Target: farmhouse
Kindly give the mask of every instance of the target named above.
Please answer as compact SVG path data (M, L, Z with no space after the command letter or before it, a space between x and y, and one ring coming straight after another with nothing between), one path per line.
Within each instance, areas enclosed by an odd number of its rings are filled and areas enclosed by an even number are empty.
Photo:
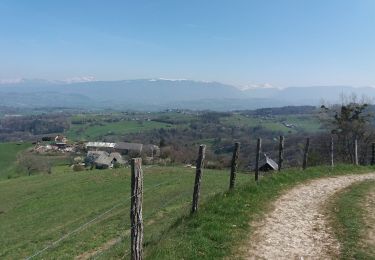
M61 149L65 148L67 144L67 138L62 135L57 135L54 140L55 140L54 145Z
M265 154L264 153L265 160L264 158L263 162L259 168L259 172L260 171L266 172L276 170L278 169L278 165L275 161L270 158Z
M110 153L116 152L122 155L131 155L129 154L140 156L143 152L147 155L152 157L156 156L156 157L160 155L160 149L158 146L150 144L148 145L144 145L140 143L119 142L115 143L103 142L89 142L85 144L87 151L104 151Z
M120 154L116 152L108 153L104 151L89 151L87 155L86 160L87 163L92 165L99 169L103 169L112 168L116 163L122 165L126 164L125 163L125 162Z

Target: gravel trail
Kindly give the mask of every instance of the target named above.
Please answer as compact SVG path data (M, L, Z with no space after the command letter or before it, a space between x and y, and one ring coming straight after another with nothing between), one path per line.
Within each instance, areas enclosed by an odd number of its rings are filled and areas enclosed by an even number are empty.
M338 242L334 237L324 214L324 206L328 199L336 192L358 181L362 181L366 179L375 179L375 173L364 174L340 176L318 179L296 186L277 199L274 204L273 210L257 223L252 223L255 229L243 253L245 259L330 259L338 257L340 246Z

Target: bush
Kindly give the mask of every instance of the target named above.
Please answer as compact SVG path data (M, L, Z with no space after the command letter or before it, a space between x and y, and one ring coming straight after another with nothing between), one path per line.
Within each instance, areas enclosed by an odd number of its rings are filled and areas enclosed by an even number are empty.
M82 165L80 164L77 164L73 165L73 171L77 172L80 171L84 171L85 169L86 168Z
M123 167L122 166L120 163L116 162L113 164L113 168L116 169Z

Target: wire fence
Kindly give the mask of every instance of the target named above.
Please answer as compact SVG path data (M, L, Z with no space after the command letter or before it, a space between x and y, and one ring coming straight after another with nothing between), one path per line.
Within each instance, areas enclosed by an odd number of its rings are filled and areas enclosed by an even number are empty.
M59 243L73 235L83 230L89 226L90 225L96 222L97 224L104 219L100 219L102 218L121 206L123 206L130 202L130 201L135 195L127 197L123 202L121 202L116 204L107 210L103 212L86 222L82 224L73 230L69 232L62 236L58 239L49 244L40 250L37 251L33 254L25 258L26 260L32 259L37 256L38 256L44 252L58 245ZM178 180L178 176L177 178L160 183L154 185L144 190L146 191L143 192L148 192L160 187L167 184L176 182Z
M283 169L298 166L302 167L306 160L307 166L320 165L332 165L332 160L340 152L335 144L338 141L327 137L328 138L314 138L308 141L308 147L306 140L299 140L299 143L294 143L292 149L288 145L288 140L285 140L285 145L281 152L279 144L274 144L268 148L258 149L256 153L264 154L264 157L273 158L277 165L280 160L280 154L283 158ZM145 214L141 223L129 224L123 223L123 227L120 236L115 239L113 243L100 250L95 251L90 256L95 259L103 257L113 248L126 241L130 240L130 232L138 225L143 225L150 226L160 212L168 207L177 203L179 211L181 216L188 214L191 203L191 197L189 197L200 183L194 183L193 185L185 186L186 190L180 190L174 196L163 200L161 204L157 207L152 209L152 211ZM112 213L117 215L130 210L126 207L134 197L139 196L151 198L156 190L164 189L170 184L178 182L181 176L177 175L177 177L148 187L116 204L67 233L25 258L32 259L37 257L56 247L62 242L77 234L92 225L101 223ZM372 145L371 152L371 157L369 160L366 149L365 161L375 162L375 145ZM226 191L227 189L217 190L205 193L205 197L209 197L217 193ZM129 249L124 252L122 259L127 257L133 252ZM270 171L278 171L272 164ZM260 162L261 158L259 158L258 167L264 166ZM196 173L198 174L199 166L197 163ZM249 169L254 170L253 165L251 163ZM118 209L122 209L115 213L113 212ZM294 157L289 156L293 152ZM228 188L229 186L229 174L228 176ZM131 240L128 245L130 249ZM170 195L166 193L166 198ZM296 156L296 147L298 147ZM130 213L133 213L131 208ZM266 159L265 163L268 163ZM192 175L192 181L194 176Z

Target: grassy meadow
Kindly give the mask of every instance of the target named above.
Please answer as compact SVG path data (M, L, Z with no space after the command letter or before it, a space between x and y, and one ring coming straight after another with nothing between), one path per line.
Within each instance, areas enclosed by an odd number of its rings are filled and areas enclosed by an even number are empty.
M79 172L74 172L68 167L56 167L52 175L40 175L0 181L0 259L18 259L28 257L53 242L115 206L112 210L41 254L36 258L69 258L83 254L91 254L96 255L95 251L104 246L108 252L119 246L124 249L128 249L129 212L130 200L130 169L98 170ZM189 213L194 181L194 169L179 167L144 167L144 206L145 244L154 244L163 237L163 232L167 229L182 216ZM229 176L227 171L205 170L202 185L202 198L201 202L205 203L209 197L225 191L229 184ZM250 181L249 175L239 174L238 182L244 183ZM115 243L120 237L125 237L119 242Z
M171 113L138 114L132 116L128 115L123 117L119 114L94 114L76 115L71 118L71 127L66 133L67 137L72 140L99 140L105 136L113 136L134 133L139 133L155 129L185 127L192 123L199 121L199 116L193 114ZM285 134L290 134L300 132L298 131L313 133L320 130L320 124L317 117L309 115L291 115L267 117L246 116L240 114L234 113L230 115L221 117L219 125L226 126L249 127L255 127L260 126L270 131L281 132ZM293 124L296 127L292 128L286 127L283 123ZM148 116L155 119L155 121L148 119ZM117 122L110 122L114 120Z
M17 165L16 160L17 162L17 154L23 151L29 147L31 147L31 143L0 143L0 180L11 176L15 173Z
M276 116L269 118L254 117L237 114L232 115L221 119L221 123L224 125L228 125L242 127L253 127L260 126L270 131L278 131L287 134L296 133L297 130L311 133L319 131L320 125L318 119L309 115L296 115ZM282 122L295 125L295 128L290 128L285 126Z
M66 134L69 139L76 140L97 140L104 136L111 135L120 135L132 133L138 133L154 129L169 128L173 126L170 124L152 121L119 121L117 122L112 122L108 123L106 122L82 124L72 124L70 129L68 130Z

